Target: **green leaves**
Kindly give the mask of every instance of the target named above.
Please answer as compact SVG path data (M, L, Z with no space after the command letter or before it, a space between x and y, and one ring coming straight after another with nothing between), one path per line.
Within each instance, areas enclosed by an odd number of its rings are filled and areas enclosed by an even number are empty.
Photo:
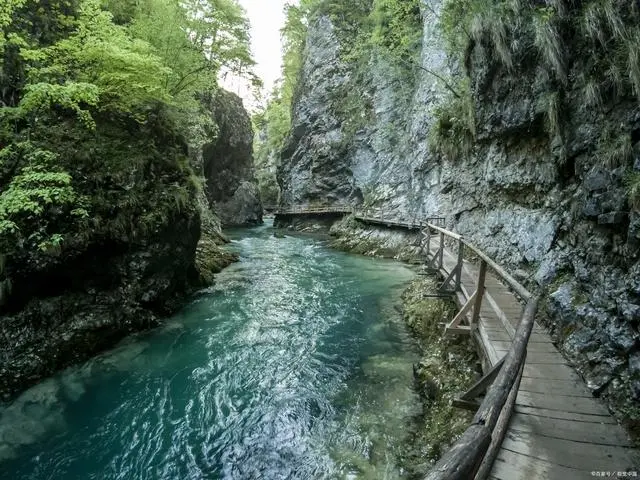
M49 151L36 148L28 142L23 142L14 146L9 147L0 152L0 159L4 160L7 156L18 156L20 164L24 165L12 179L5 190L0 195L0 251L9 252L22 244L49 242L52 238L59 245L62 237L57 233L48 231L56 224L57 218L75 210L77 217L84 217L89 214L81 208L83 201L73 189L71 176L57 167L57 155Z
M39 111L51 109L53 107L62 107L76 112L79 120L89 128L93 128L95 125L87 107L95 107L98 103L100 90L96 85L88 83L82 83L70 82L63 85L58 85L40 82L35 84L29 85L25 88L25 94L19 105L18 109L21 114L25 116L33 116L37 115Z
M130 37L124 28L113 24L111 14L102 10L97 0L84 0L80 10L75 33L49 47L22 50L21 56L30 65L28 76L32 84L27 86L25 95L19 106L26 113L45 108L60 107L73 110L88 127L94 126L86 107L97 107L103 110L112 110L128 112L134 114L145 104L156 101L165 101L170 98L162 80L170 71L154 53L150 45L144 41Z
M26 0L3 0L0 3L0 55L3 53L4 47L7 40L5 34L7 27L11 24L13 20L14 12L19 8L23 6Z
M15 252L59 252L66 241L82 242L94 235L116 235L125 241L166 225L175 212L193 208L189 166L185 158L183 138L198 129L212 135L211 115L204 117L199 98L215 89L221 68L250 76L253 63L250 53L248 19L236 0L0 0L0 146L0 228L0 257Z

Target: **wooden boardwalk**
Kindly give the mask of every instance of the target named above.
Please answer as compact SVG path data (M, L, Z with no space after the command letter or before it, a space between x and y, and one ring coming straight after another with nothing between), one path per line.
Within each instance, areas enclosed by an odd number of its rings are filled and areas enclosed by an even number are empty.
M485 377L460 398L459 405L478 409L473 422L465 433L428 474L427 480L480 480L487 478L498 480L580 480L603 477L623 478L640 476L640 458L623 428L616 421L601 402L592 396L581 379L556 348L546 330L533 320L537 302L531 303L533 296L498 265L459 235L443 229L444 218L408 219L387 216L381 209L356 210L348 206L296 206L276 211L277 215L351 214L364 223L414 231L425 237L420 243L429 265L439 271L444 281L442 289L454 294L461 309L445 330L452 334L469 334L473 336L484 357ZM464 259L465 247L481 258L478 265ZM484 391L488 391L481 405L475 401L475 396ZM445 239L458 247L454 255ZM528 302L526 312L518 297Z
M489 478L505 480L560 479L567 480L593 478L592 472L622 472L629 469L640 475L640 463L624 429L617 424L603 404L592 396L581 379L558 351L545 329L535 322L528 345L527 354L513 414L497 457L493 464ZM485 295L474 334L491 365L496 365L509 350L516 327L522 316L523 307L511 291L489 272L485 280ZM465 303L476 288L479 268L465 260L462 270L460 304ZM445 278L456 265L458 259L444 248L442 274ZM440 243L436 237L430 247L430 254L435 256Z

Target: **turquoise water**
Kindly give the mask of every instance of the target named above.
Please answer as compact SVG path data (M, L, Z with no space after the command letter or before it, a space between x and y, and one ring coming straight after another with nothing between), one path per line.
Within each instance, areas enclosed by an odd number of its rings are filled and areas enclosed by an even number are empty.
M239 252L242 260L218 275L216 285L198 294L188 306L155 331L131 339L114 350L37 385L8 406L0 408L0 478L5 479L335 479L391 479L404 477L400 461L413 415L420 413L420 403L412 388L412 366L418 355L397 311L399 293L414 274L399 263L352 256L328 249L321 239L295 237L275 238L267 225L258 229L235 231L231 248Z

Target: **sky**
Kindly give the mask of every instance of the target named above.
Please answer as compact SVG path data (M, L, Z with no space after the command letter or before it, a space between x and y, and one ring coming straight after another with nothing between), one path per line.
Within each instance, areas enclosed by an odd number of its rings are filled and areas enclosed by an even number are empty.
M276 80L280 77L281 64L282 58L280 32L285 20L284 13L284 7L286 3L298 3L291 0L239 0L240 4L244 7L251 25L252 53L257 64L255 68L256 74L264 81L264 94L270 93ZM223 87L243 97L246 108L252 109L256 107L255 102L250 91L244 82L236 78L227 78L222 80Z

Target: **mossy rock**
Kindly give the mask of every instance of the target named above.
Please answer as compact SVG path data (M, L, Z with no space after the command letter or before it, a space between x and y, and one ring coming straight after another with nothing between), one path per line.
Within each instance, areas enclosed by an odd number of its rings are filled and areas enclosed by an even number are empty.
M214 281L214 275L218 273L223 269L232 263L238 261L238 255L228 251L218 245L213 239L205 238L201 238L197 245L195 262L199 277L199 283L202 285L211 285Z

